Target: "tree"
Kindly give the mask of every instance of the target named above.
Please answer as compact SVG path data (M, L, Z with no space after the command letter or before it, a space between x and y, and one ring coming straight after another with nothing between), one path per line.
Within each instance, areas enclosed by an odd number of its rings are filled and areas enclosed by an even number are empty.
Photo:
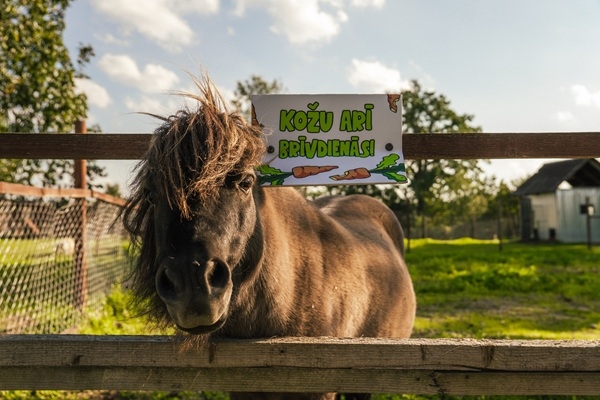
M274 94L282 92L284 88L281 82L276 79L270 82L266 81L260 75L251 75L250 79L243 82L238 81L234 93L234 99L232 100L232 104L236 112L240 113L246 116L249 121L250 119L250 108L252 96L262 94Z
M329 194L342 194L363 193L379 198L392 209L405 216L404 224L410 226L411 222L410 217L414 209L420 218L423 238L426 234L426 222L428 217L435 214L438 220L454 218L458 205L462 202L467 214L471 216L484 212L487 203L482 196L475 207L476 202L469 204L469 200L474 198L486 184L482 179L482 171L477 160L406 160L407 174L410 181L410 186L371 185L357 186L351 185L326 187L325 192ZM410 90L402 91L403 117L403 132L408 134L457 132L464 133L481 132L480 128L470 124L474 117L467 114L459 114L450 107L450 102L445 96L432 91L425 91L417 81L413 79Z
M482 172L478 160L415 160L407 163L407 175L410 181L417 213L420 215L422 224L422 237L426 236L426 219L428 215L428 207L435 201L445 200L441 194L441 189L450 192L455 191L475 180L480 179ZM467 114L459 114L450 108L450 102L445 96L432 91L425 91L417 81L413 79L411 90L402 92L403 108L403 132L410 134L433 133L468 133L481 132L481 128L470 124L474 116Z
M494 218L502 217L503 223L503 236L509 237L515 237L519 235L520 213L520 200L518 196L513 195L513 190L511 186L515 188L519 186L523 183L525 179L513 181L510 186L502 181L495 187L497 188L488 202L488 206L483 216L483 217Z
M61 38L65 27L65 12L70 2L69 0L4 0L0 23L0 132L31 132L60 133L72 131L76 120L86 118L87 106L85 94L75 92L75 78L85 78L83 68L94 55L91 46L80 45L77 71ZM20 183L53 186L64 184L72 174L72 161L58 160L0 160L0 179ZM91 171L98 171L97 167L92 165Z

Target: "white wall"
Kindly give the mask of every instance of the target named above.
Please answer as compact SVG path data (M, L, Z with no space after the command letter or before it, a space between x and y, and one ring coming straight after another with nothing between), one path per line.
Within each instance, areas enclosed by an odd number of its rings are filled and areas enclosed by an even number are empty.
M582 243L587 241L586 215L580 215L580 205L585 203L587 197L591 203L595 208L595 216L600 215L600 188L577 188L570 190L559 190L556 195L558 210L558 219L559 223L558 240L569 243ZM600 243L600 218L592 218L591 223L592 241L595 243Z
M531 205L533 213L533 228L537 230L539 240L550 240L550 229L554 229L558 234L558 221L556 207L556 196L553 192L548 194L545 194L530 196L531 200Z

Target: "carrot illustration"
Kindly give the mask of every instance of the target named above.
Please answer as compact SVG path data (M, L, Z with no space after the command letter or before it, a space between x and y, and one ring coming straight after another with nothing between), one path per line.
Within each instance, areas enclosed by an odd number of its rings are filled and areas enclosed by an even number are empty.
M389 105L389 107L392 112L396 113L398 109L398 105L397 104L400 98L400 95L398 94L389 94L388 93L387 98Z
M268 184L272 186L277 186L282 185L287 178L293 175L297 179L303 178L332 170L338 168L338 166L301 166L293 167L291 172L283 171L265 164L263 164L257 168L260 185Z
M360 167L362 168L357 168L346 171L343 175L336 175L330 176L330 178L337 181L340 180L345 180L364 179L370 177L371 175L370 171L365 168Z
M259 123L258 119L257 118L255 109L254 105L252 105L251 110L251 122L253 126L260 127L261 129L264 128L264 124Z
M397 154L393 153L383 157L381 162L373 169L359 168L348 170L342 175L336 175L330 176L330 179L337 181L345 180L364 179L369 178L373 174L380 174L392 181L397 182L406 182L407 180L405 173L405 166L403 162L399 162L402 158Z
M294 177L298 179L304 178L310 176L316 175L323 172L327 172L332 170L338 168L338 166L297 166L291 169Z

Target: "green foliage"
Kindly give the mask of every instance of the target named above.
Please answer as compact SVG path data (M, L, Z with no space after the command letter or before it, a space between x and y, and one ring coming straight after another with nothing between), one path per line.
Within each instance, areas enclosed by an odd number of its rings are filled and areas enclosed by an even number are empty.
M0 132L32 132L57 133L72 132L75 121L86 118L87 106L85 94L75 92L75 78L86 78L83 69L94 54L91 46L80 45L78 64L79 70L75 69L62 37L65 27L65 13L70 0L4 0L0 22ZM54 186L67 184L73 170L73 162L69 160L0 160L0 180L26 184L40 184L46 186ZM90 167L91 178L102 176L103 171L92 163Z
M368 170L371 173L377 173L381 174L389 179L389 180L397 182L406 182L406 177L400 173L406 173L405 164L397 161L401 160L399 154L391 154L387 156L384 156L381 162L377 165L375 169Z
M236 112L240 113L246 116L249 121L250 119L251 100L253 95L268 94L274 94L282 92L284 88L283 84L276 79L270 82L266 81L260 75L252 75L251 77L243 82L238 81L234 93L234 98L231 102Z
M135 308L131 293L123 290L120 286L114 287L109 297L105 298L100 309L96 310L91 310L87 312L88 318L79 328L79 333L84 334L104 335L106 334L117 335L121 334L125 335L146 334L172 334L174 331L165 332L155 331L144 316L142 316L139 310Z
M410 182L410 186L372 185L358 186L354 185L340 186L328 186L315 195L328 194L340 194L344 195L357 193L366 194L379 198L392 209L400 211L406 215L412 215L415 210L423 224L423 236L425 232L425 218L436 218L436 223L458 223L460 218L470 218L486 213L489 198L495 191L493 182L482 178L482 171L479 160L408 160L406 164L406 172ZM474 133L481 132L481 128L471 124L474 116L467 114L459 114L452 109L450 102L444 95L431 91L424 90L417 81L412 81L412 89L402 92L403 116L403 132L409 134L434 133Z
M440 209L446 210L454 210L455 216L457 206L461 203L469 203L468 209L478 213L485 211L485 204L481 202L475 202L485 184L481 180L482 171L479 165L480 160L415 160L407 162L407 174L411 183L412 195L417 213L422 216L423 225L425 216L440 215ZM417 81L412 81L412 89L402 92L403 110L403 132L408 134L437 133L472 133L481 132L481 128L470 124L475 116L467 114L459 114L452 109L449 101L444 95L431 91L424 90Z
M86 95L75 93L74 70L69 54L62 40L62 35L65 28L65 13L70 1L44 0L23 1L19 0L6 0L0 26L0 89L3 94L0 98L0 108L5 126L17 132L61 132L70 131L76 120L86 116Z
M271 186L275 186L282 185L286 178L292 175L292 172L284 172L267 164L261 164L257 169L260 174L259 179L260 184L270 183Z

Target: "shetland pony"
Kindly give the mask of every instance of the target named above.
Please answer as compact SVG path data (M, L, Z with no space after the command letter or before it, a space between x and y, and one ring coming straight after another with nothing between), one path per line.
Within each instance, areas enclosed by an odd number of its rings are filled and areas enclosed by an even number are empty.
M416 303L411 279L404 261L403 232L395 215L379 201L364 195L322 198L308 202L293 188L266 188L258 185L255 169L261 162L266 146L263 134L237 114L229 113L224 101L206 77L196 81L201 95L185 95L199 104L195 110L186 108L167 118L155 132L149 150L137 167L131 196L124 211L124 223L131 235L138 255L132 278L134 293L155 321L174 325L182 331L206 337L257 338L280 336L389 337L406 338L410 336L414 320ZM314 394L232 393L231 399L335 399L334 393ZM347 395L347 399L369 397L365 395Z

